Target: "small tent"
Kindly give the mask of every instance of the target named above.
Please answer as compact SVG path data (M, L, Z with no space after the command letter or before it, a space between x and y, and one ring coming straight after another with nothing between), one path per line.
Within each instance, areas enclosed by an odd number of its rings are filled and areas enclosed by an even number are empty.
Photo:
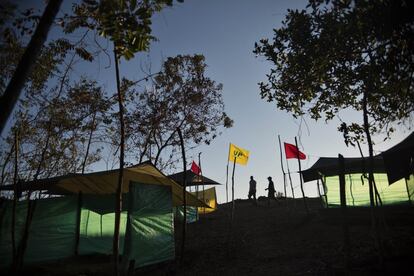
M326 206L340 206L339 179L339 159L334 157L322 157L317 160L313 166L308 169L301 172L304 182L314 181L318 181L318 189ZM368 181L367 177L368 167L368 158L344 158L345 167L346 193L346 201L348 206L370 206ZM382 156L375 156L373 169L375 182L381 203L385 205L410 203L410 199L408 192L408 184L406 180L402 179L390 185L387 176Z
M221 184L205 176L195 174L195 173L190 170L186 170L186 187L192 186L209 185L221 185ZM172 174L168 176L168 177L176 182L182 186L183 186L183 177L184 173L183 172L179 172L179 173Z
M111 254L114 225L114 219L115 195L118 177L118 170L107 171L80 175L80 173L20 184L20 190L43 191L59 196L32 201L34 208L32 222L30 226L26 250L24 256L24 263L29 264L61 259L77 254L81 255L96 254ZM175 182L164 175L149 162L124 169L123 188L124 195L121 219L120 242L120 252L128 260L134 260L137 267L173 259L175 255L173 207L183 205L183 188ZM0 267L4 268L10 265L12 261L12 201L2 199L0 211ZM21 240L27 212L28 201L18 201L16 208L15 233L15 243L17 247ZM186 199L187 205L197 207L208 207L194 196L186 192ZM12 186L3 186L1 190L13 190Z
M211 187L213 188L206 189L200 192L191 192L191 194L195 196L200 200L207 204L211 208L199 207L198 206L198 211L200 214L204 214L214 212L217 208L217 199L215 187Z

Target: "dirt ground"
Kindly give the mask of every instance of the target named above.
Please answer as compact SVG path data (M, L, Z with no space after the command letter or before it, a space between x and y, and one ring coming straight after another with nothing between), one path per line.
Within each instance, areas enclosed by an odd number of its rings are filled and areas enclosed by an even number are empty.
M221 205L216 212L202 217L198 222L188 225L184 259L180 266L181 225L176 226L177 246L177 263L139 271L137 273L147 273L153 275L315 275L345 275L345 250L341 211L337 209L323 209L319 199L307 199L309 214L307 213L302 199L293 201L280 200L277 202L259 201L257 206L246 200L236 200L233 225L231 222L231 204ZM381 251L376 245L371 225L369 209L355 209L348 212L350 230L350 247L347 272L352 275L393 275L405 272L410 265L414 251L414 214L410 208L396 207L382 212L379 229L383 246Z
M346 258L341 214L340 209L323 209L319 199L307 199L309 213L305 211L303 200L283 200L269 202L262 198L255 207L249 200L236 200L233 223L231 217L232 203L220 205L217 211L200 217L199 221L187 225L184 256L181 260L181 243L182 227L180 223L176 223L176 260L139 269L133 275L307 275L402 275L407 269L411 269L411 263L414 250L414 209L409 206L386 208L380 212L378 230L382 242L375 242L369 209L348 209L350 245L348 258ZM22 274L33 275L111 275L112 267L109 258L103 260L102 257L84 259L73 262L60 262L53 266L32 268Z

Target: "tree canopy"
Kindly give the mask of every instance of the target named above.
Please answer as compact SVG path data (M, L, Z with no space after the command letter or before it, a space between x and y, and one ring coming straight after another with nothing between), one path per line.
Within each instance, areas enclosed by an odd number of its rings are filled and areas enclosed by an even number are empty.
M401 123L412 119L414 108L414 25L413 2L401 0L367 1L334 1L310 0L306 10L289 10L280 28L274 30L274 37L270 40L266 38L255 44L254 53L267 59L272 65L267 81L259 83L261 97L270 102L275 101L279 109L288 111L296 117L307 113L315 120L322 118L329 120L335 117L339 111L348 108L360 110L366 105L367 115L370 119L369 126L372 133L383 130L388 134L393 131L392 123ZM354 122L348 125L344 122L339 129L345 133L353 132L357 138L362 138L362 126Z

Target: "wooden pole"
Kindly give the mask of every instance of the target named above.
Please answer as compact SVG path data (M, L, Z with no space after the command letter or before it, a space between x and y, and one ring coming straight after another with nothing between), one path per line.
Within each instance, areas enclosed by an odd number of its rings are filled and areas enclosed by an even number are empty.
M350 240L348 223L347 210L346 195L345 168L345 164L343 156L340 154L338 154L339 166L339 173L340 195L341 208L342 218L342 223L344 242L344 261L345 275L349 274L348 273L350 254Z
M295 197L293 185L291 176L290 169L288 164L288 160L286 158L287 166L288 174L291 190L293 199L295 199Z
M120 154L119 161L120 159L119 167L119 171L117 187L116 193L115 212L115 222L114 227L113 246L114 270L115 275L119 275L119 246L120 228L120 224L122 208L122 191L123 177L124 157L124 153L125 141L124 143L125 135L124 125L123 106L123 97L120 89L120 79L118 59L116 46L114 43L114 57L116 77L117 92L118 98L119 111L120 133Z
M198 155L198 159L199 163L200 173L202 184L203 190L203 194L202 199L203 197L203 201L205 204L205 188L203 175L202 171L201 162L201 151ZM205 214L205 207L203 207L203 214Z
M184 258L185 243L186 231L186 217L187 213L186 208L186 169L187 166L186 161L185 151L183 139L182 134L180 128L176 128L179 136L181 147L183 162L183 213L184 211L183 218L182 236L181 253L180 262L182 265Z
M297 157L299 169L299 173L300 185L303 198L304 205L306 210L307 214L309 214L309 210L308 208L306 199L304 191L302 178L301 171L301 164L299 156L299 150L296 135L295 137L295 143L297 151Z
M234 159L234 162L232 174L232 210L231 219L233 222L235 209L234 190L234 178L236 163L236 156Z
M75 255L77 256L79 253L80 233L81 216L82 210L83 198L81 190L78 194L78 198L77 213L76 229L75 240Z
M283 163L283 157L281 144L280 135L278 135L279 146L280 152L280 159L281 167L283 175L284 189L284 194L287 199L287 195L286 182L285 173Z
M229 149L227 161L226 177L226 203L228 203L228 171L229 167L230 153L230 143L229 145Z

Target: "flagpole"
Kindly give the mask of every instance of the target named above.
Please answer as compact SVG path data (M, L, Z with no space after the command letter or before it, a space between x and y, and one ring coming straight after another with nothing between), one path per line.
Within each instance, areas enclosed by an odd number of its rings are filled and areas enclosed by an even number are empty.
M299 168L299 173L300 185L302 193L304 204L306 211L309 215L309 210L307 204L305 195L304 191L302 178L301 169L300 155L297 141L297 137L295 135L295 143L297 150L297 157Z
M228 163L227 161L226 177L226 203L228 203L228 171L229 167L230 151L230 142L229 144L229 150L227 159Z
M235 205L234 194L234 178L236 162L236 157L234 157L234 164L232 174L232 213L231 218L232 222L234 218Z
M279 146L280 150L280 157L281 167L283 175L284 191L285 198L287 199L286 182L285 173L283 165L283 160L282 149L281 144L280 135L278 135Z
M289 180L291 188L292 194L293 199L295 199L294 191L293 186L291 175L290 170L288 163L288 161L286 157L287 167Z
M203 197L203 201L205 204L205 191L204 180L202 171L201 162L201 153L200 151L198 155L199 163L200 173L202 184L203 190L203 194L202 199ZM205 214L205 207L203 207L203 214Z

